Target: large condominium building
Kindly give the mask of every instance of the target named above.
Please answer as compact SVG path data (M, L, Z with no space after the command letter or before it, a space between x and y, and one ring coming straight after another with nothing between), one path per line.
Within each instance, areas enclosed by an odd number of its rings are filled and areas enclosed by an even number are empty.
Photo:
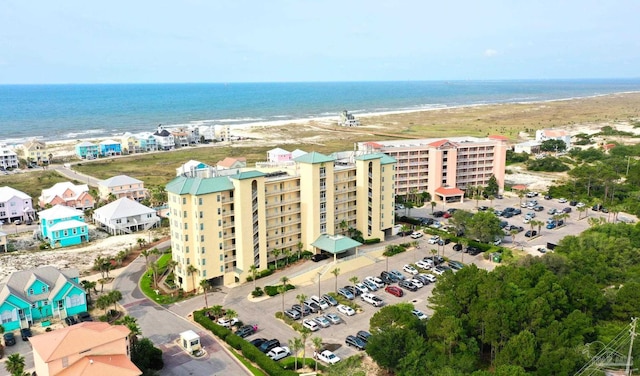
M268 262L274 261L272 251L276 249L297 252L299 243L303 249L314 249L311 244L321 237L345 233L347 228L360 230L364 238L384 238L389 235L394 224L394 188L395 160L381 153L346 152L329 156L313 152L283 163L258 163L256 168L236 171L232 174L205 178L197 177L179 176L167 185L173 258L177 263L175 270L177 284L187 292L197 287L202 279L217 284L230 284L243 281L250 275L250 269L253 264L260 270L267 268Z
M502 136L490 136L486 138L466 137L457 137L445 139L421 139L367 142L358 143L358 150L366 152L378 152L383 153L396 159L395 193L399 196L404 196L414 193L428 192L436 200L462 200L466 187L477 186L485 186L492 175L496 178L501 191L504 186L504 181L507 144L507 138Z

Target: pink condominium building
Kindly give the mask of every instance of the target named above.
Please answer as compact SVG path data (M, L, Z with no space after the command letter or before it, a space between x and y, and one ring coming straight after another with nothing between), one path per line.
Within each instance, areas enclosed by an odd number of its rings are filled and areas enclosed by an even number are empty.
M411 139L387 141L363 142L357 144L359 150L365 150L369 152L381 152L396 159L395 194L400 197L412 193L429 192L435 201L444 200L462 200L466 188L472 186L485 186L492 175L496 178L501 191L504 187L504 181L507 144L508 138L497 135L484 138L470 137L455 137L444 139Z

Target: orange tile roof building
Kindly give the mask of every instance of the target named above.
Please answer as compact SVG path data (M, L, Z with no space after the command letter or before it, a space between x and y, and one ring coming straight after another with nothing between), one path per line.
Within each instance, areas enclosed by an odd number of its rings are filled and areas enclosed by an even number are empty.
M419 193L425 191L430 193L434 200L457 200L462 199L463 190L471 186L485 186L492 175L496 178L501 191L504 187L504 180L506 160L506 151L508 147L507 137L497 135L484 138L470 137L455 137L444 139L414 139L387 141L363 142L357 144L358 150L370 152L381 152L396 159L395 194L401 196L405 196L413 192ZM451 190L455 188L460 190Z
M33 349L33 354L36 374L40 376L133 376L138 376L143 374L130 359L129 337L130 331L127 327L120 325L113 326L103 322L84 322L79 324L32 337L29 339Z

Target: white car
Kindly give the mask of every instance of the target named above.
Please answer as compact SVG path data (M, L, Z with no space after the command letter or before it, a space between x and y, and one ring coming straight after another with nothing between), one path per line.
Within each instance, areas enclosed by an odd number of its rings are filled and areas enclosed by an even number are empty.
M431 274L421 274L421 276L423 276L431 283L435 283L436 281L437 280L435 276Z
M225 317L222 317L217 320L217 324L227 328L229 328L237 323L239 320L236 318L229 319Z
M337 307L338 312L342 313L348 316L352 316L355 315L356 312L350 307L345 305L339 304Z
M276 347L271 350L267 353L267 356L271 358L272 360L277 361L286 357L290 355L291 353L289 348L285 346L281 347Z
M586 205L582 202L578 202L576 205L577 208L580 208L585 206Z
M424 287L424 284L419 280L415 278L413 279L408 280L416 286L416 287L420 288Z
M408 273L412 275L414 275L418 274L418 271L411 265L407 264L403 266L403 270Z
M529 224L530 223L532 219L528 216L525 216L523 220L524 225L525 224Z
M378 288L382 288L386 286L385 285L383 281L379 278L377 277L373 277L369 276L364 279L375 284Z
M415 264L417 267L423 269L428 270L431 268L431 264L423 260L420 260L415 263Z
M321 328L320 327L314 320L309 319L305 319L304 321L303 319L303 326L312 331L317 331Z
M423 236L423 234L419 232L413 232L410 236L411 238L416 239L417 239Z
M413 309L412 312L418 319L423 320L429 319L428 318L428 316L421 311L417 309Z
M436 244L440 239L440 237L436 235L435 235L430 238L429 237L428 244Z
M567 201L567 199L565 198L561 198L557 201L560 203L566 203Z
M361 283L357 283L355 286L356 289L360 291L361 294L368 293L369 291L369 290L365 284Z
M442 275L444 274L444 270L439 268L435 268L431 271L434 271L432 272L438 275Z
M328 350L325 350L320 353L316 355L317 359L323 362L330 364L335 364L341 360L341 359L332 352Z
M325 310L329 308L330 306L325 300L320 298L317 296L314 295L310 297L310 300L314 302L319 305L322 310Z
M383 305L384 305L384 301L378 297L373 294L367 293L363 294L362 293L361 299L366 302L374 306L375 307L379 307Z

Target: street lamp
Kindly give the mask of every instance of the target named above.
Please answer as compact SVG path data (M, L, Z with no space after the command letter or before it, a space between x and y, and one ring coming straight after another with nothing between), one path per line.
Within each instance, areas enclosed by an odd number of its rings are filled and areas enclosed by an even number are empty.
M318 297L322 296L321 295L320 284L321 272L317 272L318 278Z

